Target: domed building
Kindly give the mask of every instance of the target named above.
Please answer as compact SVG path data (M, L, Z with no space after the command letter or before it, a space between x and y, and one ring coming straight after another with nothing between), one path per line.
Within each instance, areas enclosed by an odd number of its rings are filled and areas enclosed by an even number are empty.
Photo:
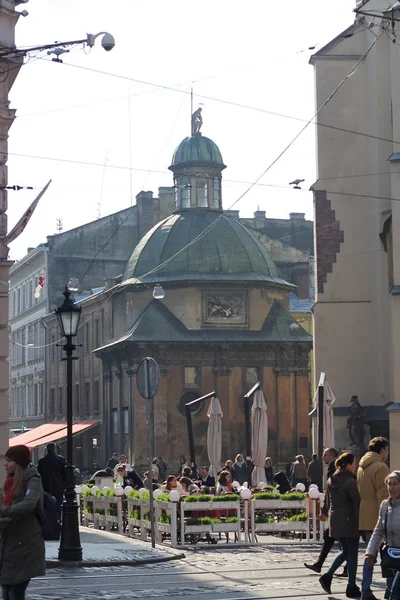
M275 463L283 463L299 452L305 454L310 451L308 358L312 343L311 336L289 315L289 294L294 286L278 276L277 268L268 251L251 230L222 211L222 172L225 168L220 150L214 142L193 128L191 137L184 139L175 150L170 168L174 176L175 212L154 226L137 245L128 261L122 278L108 304L113 322L113 338L94 352L101 358L105 375L104 418L106 425L106 443L111 450L121 446L116 432L132 432L128 443L131 462L138 466L146 463L145 403L137 391L135 379L138 365L142 357L151 356L160 364L161 378L160 388L154 402L154 424L155 456L161 456L172 468L178 466L180 457L189 455L185 413L185 403L216 390L223 410L223 459L233 458L237 453L245 451L243 396L259 380L268 405L269 431L269 454ZM194 405L193 426L198 462L208 462L206 448L208 418L206 405ZM155 285L161 285L165 294L162 299L152 298Z

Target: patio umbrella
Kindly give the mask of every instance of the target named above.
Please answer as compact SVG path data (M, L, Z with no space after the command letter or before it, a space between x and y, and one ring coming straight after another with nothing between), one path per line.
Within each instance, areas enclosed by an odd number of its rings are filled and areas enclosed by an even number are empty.
M217 397L212 398L206 415L209 417L209 421L207 433L207 450L210 463L210 467L209 474L216 479L221 469L222 436L222 420L223 414L220 403Z
M265 481L265 459L267 455L268 439L268 424L267 407L262 390L258 389L255 393L251 413L252 435L252 458L255 465L252 474L252 484L255 486L261 482Z

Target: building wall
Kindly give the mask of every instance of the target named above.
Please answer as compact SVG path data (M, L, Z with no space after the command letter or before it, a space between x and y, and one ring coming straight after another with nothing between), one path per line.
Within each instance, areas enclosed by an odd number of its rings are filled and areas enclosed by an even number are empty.
M396 140L391 121L391 105L395 106L400 100L392 98L389 55L393 47L387 35L382 35L368 56L318 116L318 123L339 127L340 131L320 125L317 129L317 156L318 180L314 188L316 268L316 303L314 309L314 331L315 377L325 370L337 400L335 408L347 410L351 395L358 394L362 404L379 407L382 420L386 418L384 406L393 399L390 300L386 264L387 258L379 238L383 223L392 209L390 198L399 194L392 188L389 174L391 167L387 160L392 151L391 138ZM315 74L317 107L321 106L372 42L377 31L365 29L365 25L361 22L356 28L356 35L344 36L325 47L312 58ZM343 414L337 422L337 446L345 447L349 441ZM355 130L381 139L377 139L354 134Z

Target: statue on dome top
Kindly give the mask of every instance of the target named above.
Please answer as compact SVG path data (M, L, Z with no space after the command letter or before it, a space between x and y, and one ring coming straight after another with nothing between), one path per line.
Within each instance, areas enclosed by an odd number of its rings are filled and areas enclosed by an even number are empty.
M202 110L201 106L192 114L191 129L192 136L197 135L195 134L200 134L200 130L202 126L203 122L203 119L201 114Z

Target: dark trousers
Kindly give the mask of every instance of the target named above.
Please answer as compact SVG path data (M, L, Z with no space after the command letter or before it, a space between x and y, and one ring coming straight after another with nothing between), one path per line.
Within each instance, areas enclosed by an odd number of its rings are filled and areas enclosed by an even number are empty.
M29 579L27 582L11 585L2 585L1 588L2 590L3 600L25 600L25 592L29 583Z
M323 565L336 540L335 538L330 537L329 532L329 528L325 529L323 538L324 540L323 547L322 547L320 555L316 563L317 564L322 568Z
M329 575L333 576L335 572L343 562L347 561L348 573L348 582L349 586L356 586L356 577L358 554L359 537L356 538L340 538L339 541L342 551L334 560L328 572Z

